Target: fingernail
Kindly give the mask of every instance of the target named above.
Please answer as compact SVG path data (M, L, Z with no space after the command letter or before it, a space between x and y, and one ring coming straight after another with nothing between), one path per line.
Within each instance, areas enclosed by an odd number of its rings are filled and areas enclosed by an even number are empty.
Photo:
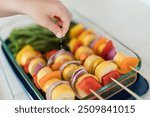
M61 38L63 36L59 33L58 33L55 35L59 38Z

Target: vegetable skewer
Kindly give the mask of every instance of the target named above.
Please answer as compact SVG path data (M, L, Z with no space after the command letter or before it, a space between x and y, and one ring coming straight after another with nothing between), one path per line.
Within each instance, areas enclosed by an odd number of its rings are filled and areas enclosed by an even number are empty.
M117 52L112 43L112 41L102 37L95 40L96 36L91 30L89 30L82 32L82 27L81 25L81 30L77 32L79 33L83 33L79 36L78 40L73 38L69 44L70 49L72 53L68 52L64 50L60 50L54 53L46 59L48 62L47 66L48 66L53 69L51 70L57 71L59 70L63 79L68 81L71 82L71 86L76 94L77 97L82 98L90 94L91 92L96 97L101 100L104 99L95 92L97 90L113 81L132 95L134 92L131 91L125 86L120 83L120 84L114 79L116 79L120 77L120 75L126 74L131 71L133 67L134 69L138 64L139 61L138 58L126 56L124 53L118 52ZM44 44L50 41L45 38L45 42L41 41L35 42L34 44L39 47L43 47L40 45L46 45ZM74 58L80 61L79 65L75 63ZM133 96L138 99L140 99L140 97L135 94ZM46 86L50 85L46 77L46 81L48 82ZM34 74L29 72L33 77L35 73ZM76 33L73 35L78 36ZM36 70L33 69L34 73ZM32 68L34 68L33 66L32 64ZM50 92L46 93L49 94ZM72 54L73 52L74 56ZM40 81L39 84L41 84ZM43 91L46 92L46 90ZM83 68L85 67L86 69ZM31 71L33 70L28 70Z

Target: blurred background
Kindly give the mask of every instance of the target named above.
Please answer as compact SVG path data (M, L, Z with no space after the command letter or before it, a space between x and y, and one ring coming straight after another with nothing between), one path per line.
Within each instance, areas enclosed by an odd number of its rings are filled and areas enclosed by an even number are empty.
M95 22L101 27L129 47L138 53L142 59L142 67L140 71L144 73L146 75L149 82L150 84L150 29L150 0L60 0L69 8L71 8L76 10L94 22ZM0 99L30 99L23 88L21 84L18 80L14 80L14 77L16 77L13 72L3 54L2 50L0 50L0 62L1 60L0 67ZM10 21L11 21L12 18L18 17L20 16L15 16L11 17L5 18L0 18L0 28L4 24ZM150 93L148 93L141 97L144 99L150 99ZM3 73L7 70L7 76ZM9 79L5 78L9 76Z

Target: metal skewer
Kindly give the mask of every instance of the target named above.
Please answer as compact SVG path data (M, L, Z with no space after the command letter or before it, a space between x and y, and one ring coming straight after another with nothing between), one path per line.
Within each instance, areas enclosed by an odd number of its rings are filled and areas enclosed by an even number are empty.
M122 84L113 78L111 78L113 81L125 90L134 97L139 100L142 100L142 98L140 97L135 93L128 88L126 87Z
M94 95L100 100L104 100L104 98L103 98L94 91L91 89L89 89L93 95Z

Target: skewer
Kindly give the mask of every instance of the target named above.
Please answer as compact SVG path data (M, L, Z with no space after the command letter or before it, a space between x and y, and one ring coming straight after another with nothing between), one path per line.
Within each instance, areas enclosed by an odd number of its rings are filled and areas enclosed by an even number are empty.
M130 68L141 75L146 79L147 77L141 72L131 66L129 66Z
M126 87L122 84L113 78L111 78L113 81L125 90L134 97L139 100L142 100L142 98L140 97L135 93L128 88Z
M104 98L103 98L96 93L96 92L91 89L89 89L93 95L94 95L100 100L104 100Z

